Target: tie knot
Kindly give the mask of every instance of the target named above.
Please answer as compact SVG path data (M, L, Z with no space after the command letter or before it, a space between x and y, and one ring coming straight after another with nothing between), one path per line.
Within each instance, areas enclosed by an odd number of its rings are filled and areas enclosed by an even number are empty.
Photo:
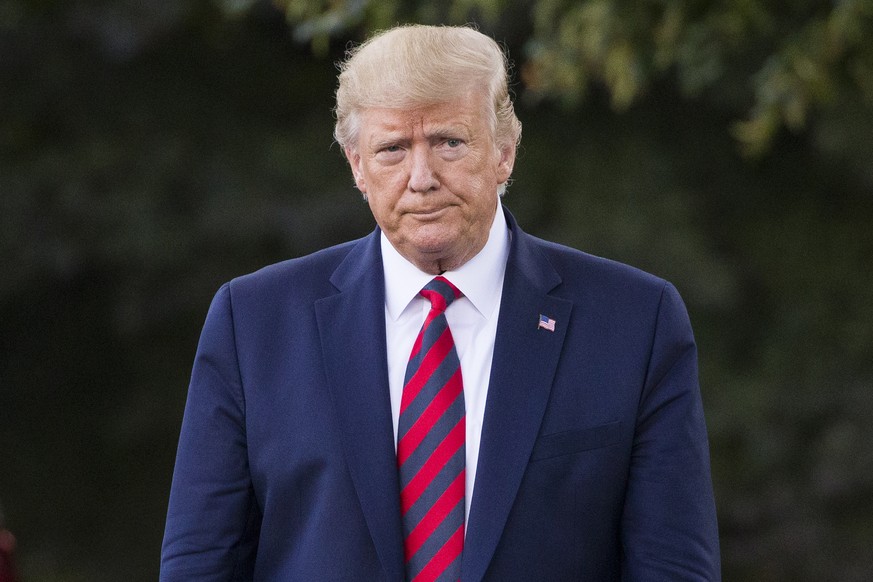
M459 298L462 294L454 285L442 276L437 276L428 283L419 293L430 301L432 308L441 312L445 310L455 299Z

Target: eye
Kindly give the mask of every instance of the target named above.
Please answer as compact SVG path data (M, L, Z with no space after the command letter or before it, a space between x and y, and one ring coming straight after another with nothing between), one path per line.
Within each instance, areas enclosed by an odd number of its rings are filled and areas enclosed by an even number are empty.
M389 143L376 148L374 158L376 160L381 164L390 165L400 162L405 156L404 144Z
M458 139L451 138L446 140L446 145L451 148L455 148L461 146L463 142L462 141Z

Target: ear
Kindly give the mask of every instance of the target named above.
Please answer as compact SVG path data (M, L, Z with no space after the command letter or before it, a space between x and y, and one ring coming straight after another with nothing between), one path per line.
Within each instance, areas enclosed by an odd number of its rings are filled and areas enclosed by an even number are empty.
M352 171L356 186L362 193L366 194L366 185L363 174L362 168L361 157L357 150L347 146L344 149L345 155L349 162L351 170Z
M511 175L513 170L516 153L516 148L515 144L507 144L509 145L502 146L499 151L499 158L497 168L497 177L500 184L505 183Z

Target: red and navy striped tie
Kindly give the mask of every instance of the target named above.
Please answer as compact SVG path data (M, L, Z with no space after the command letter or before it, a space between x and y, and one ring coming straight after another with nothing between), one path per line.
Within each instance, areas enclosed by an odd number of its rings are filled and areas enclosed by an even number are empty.
M444 580L458 581L459 577L464 538L465 446L465 408L460 363L445 315L446 308L462 293L443 277L436 277L419 292L431 302L431 308L413 346L406 372L400 411L397 452L400 478L407 578L409 582Z

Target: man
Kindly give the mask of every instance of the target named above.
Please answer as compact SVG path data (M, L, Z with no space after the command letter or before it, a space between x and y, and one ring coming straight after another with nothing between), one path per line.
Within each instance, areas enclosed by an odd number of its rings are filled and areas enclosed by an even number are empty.
M523 232L498 200L512 172L520 130L508 93L506 60L494 41L470 28L409 26L391 29L352 51L339 76L336 135L379 227L368 237L263 269L222 286L211 306L196 357L179 446L162 555L161 580L719 580L717 530L693 338L685 309L672 285L635 269L537 239Z

